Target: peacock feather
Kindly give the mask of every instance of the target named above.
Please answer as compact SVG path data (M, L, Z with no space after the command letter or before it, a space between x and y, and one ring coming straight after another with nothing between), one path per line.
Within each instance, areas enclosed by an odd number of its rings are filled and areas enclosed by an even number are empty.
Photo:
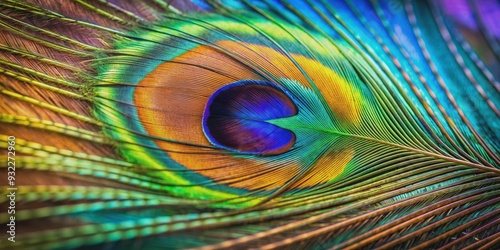
M500 4L494 1L348 0L340 1L306 0L240 0L202 1L4 0L0 4L0 150L2 197L0 249L345 249L496 249L500 248L500 73Z

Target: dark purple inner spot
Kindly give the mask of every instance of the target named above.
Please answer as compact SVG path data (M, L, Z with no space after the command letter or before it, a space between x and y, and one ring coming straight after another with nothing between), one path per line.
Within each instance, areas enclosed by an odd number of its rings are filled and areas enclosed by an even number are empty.
M203 125L204 131L207 137L214 145L228 149L245 153L265 155L274 155L283 153L290 149L295 143L295 134L289 130L284 129L273 124L266 122L266 120L274 119L292 116L297 114L297 108L288 96L282 91L271 83L254 80L243 80L225 86L217 90L210 98L205 109L203 116Z

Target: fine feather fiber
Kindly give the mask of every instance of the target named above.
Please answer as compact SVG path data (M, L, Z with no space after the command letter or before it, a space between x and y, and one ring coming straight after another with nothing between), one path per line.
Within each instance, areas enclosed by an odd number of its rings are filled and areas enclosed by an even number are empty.
M436 1L406 0L255 0L139 0L5 0L0 2L0 183L2 187L0 218L0 249L430 249L500 249L500 7L499 1L440 0Z

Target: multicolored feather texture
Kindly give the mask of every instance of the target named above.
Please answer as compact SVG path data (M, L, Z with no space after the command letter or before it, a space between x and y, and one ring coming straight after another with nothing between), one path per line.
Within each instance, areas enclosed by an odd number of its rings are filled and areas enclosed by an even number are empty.
M498 81L500 34L498 27L500 3L492 1L349 0L341 1L300 0L216 1L191 1L7 0L0 2L0 157L3 189L1 219L3 226L15 219L15 235L5 226L0 249L376 249L498 249L500 245L500 85ZM15 215L9 210L11 190L15 193Z

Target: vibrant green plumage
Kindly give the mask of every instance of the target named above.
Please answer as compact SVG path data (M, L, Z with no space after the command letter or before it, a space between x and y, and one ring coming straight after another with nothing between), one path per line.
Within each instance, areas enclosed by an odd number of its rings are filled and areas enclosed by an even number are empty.
M483 64L445 13L446 4L428 1L205 1L180 1L169 4L162 1L77 1L0 2L0 94L0 158L6 178L15 160L15 237L4 235L0 249L56 249L85 248L110 249L244 248L335 249L477 248L494 249L500 245L500 149L500 93L494 70L495 63ZM3 225L12 221L8 208L0 212ZM481 30L491 43L491 35L483 22ZM9 206L9 196L4 195L2 202ZM7 155L15 150L14 160Z

